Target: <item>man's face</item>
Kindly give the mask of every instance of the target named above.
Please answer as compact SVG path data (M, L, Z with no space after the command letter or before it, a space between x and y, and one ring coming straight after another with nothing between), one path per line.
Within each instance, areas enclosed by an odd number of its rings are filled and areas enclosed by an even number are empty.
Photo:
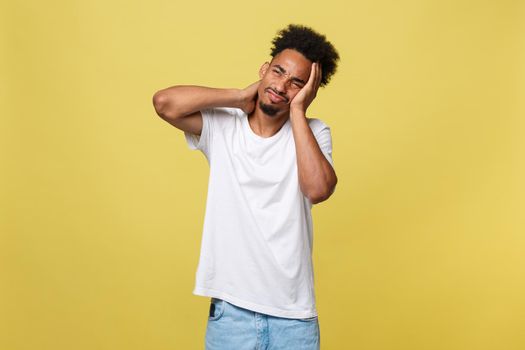
M295 96L305 85L310 75L312 62L296 50L290 49L285 49L278 54L273 58L272 62L263 64L259 72L261 80L258 93L258 105L265 114L272 117L279 117L283 115L288 114L291 102Z

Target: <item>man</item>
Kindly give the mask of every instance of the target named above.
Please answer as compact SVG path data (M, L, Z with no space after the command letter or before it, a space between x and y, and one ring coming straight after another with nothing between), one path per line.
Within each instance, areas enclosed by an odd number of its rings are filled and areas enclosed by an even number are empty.
M188 147L202 151L211 167L200 257L193 294L211 298L206 335L206 349L320 349L320 333L314 291L314 273L311 259L313 242L311 206L329 198L334 191L337 179L333 166L330 128L318 118L306 118L306 110L314 99L319 87L326 85L336 70L339 55L330 42L309 27L291 24L274 37L271 62L265 62L260 68L258 81L243 89L224 89L185 85L173 86L156 92L152 102L159 116L184 132Z

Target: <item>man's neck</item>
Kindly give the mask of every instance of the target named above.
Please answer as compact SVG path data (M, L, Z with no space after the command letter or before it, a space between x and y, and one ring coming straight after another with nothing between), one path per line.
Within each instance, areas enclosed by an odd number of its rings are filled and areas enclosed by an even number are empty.
M260 108L257 101L254 111L248 115L248 122L253 132L258 135L265 138L270 137L276 134L286 122L289 118L289 114L288 112L281 115L269 116L264 113Z

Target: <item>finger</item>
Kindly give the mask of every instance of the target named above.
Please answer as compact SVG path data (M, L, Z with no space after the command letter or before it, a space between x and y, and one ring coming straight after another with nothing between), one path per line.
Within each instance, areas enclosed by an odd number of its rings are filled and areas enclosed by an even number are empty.
M320 63L317 63L316 66L318 67L317 72L316 88L317 86L318 88L321 82L322 76L322 67Z
M311 68L311 70L308 81L307 81L306 85L311 86L313 86L315 83L315 63L312 63Z
M314 87L317 87L318 82L319 70L319 65L316 61L314 64L315 69L313 73L314 77L313 82Z
M257 89L257 88L259 85L261 80L259 80L249 85L246 89L248 90L253 89Z

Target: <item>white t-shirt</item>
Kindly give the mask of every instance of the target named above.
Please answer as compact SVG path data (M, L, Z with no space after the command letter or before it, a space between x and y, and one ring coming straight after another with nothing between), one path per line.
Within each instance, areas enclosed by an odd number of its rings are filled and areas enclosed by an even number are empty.
M218 298L252 311L285 318L308 318L317 316L314 289L314 274L312 260L313 230L310 200L302 194L299 184L295 145L291 123L289 119L275 135L266 138L259 136L251 129L246 113L240 109L221 107L201 110L203 124L201 136L184 132L189 149L199 150L206 156L210 169L206 209L194 295ZM324 155L333 166L330 128L319 119L308 117L308 123Z

